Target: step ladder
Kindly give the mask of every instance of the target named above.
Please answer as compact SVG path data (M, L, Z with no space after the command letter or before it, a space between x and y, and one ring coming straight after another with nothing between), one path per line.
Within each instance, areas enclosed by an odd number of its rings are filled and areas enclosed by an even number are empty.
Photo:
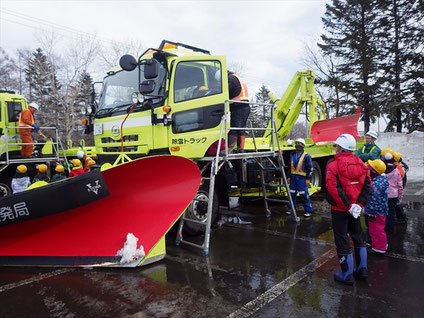
M209 181L208 200L195 198L193 201L200 201L207 202L206 222L192 219L187 215L188 211L186 210L180 220L175 244L178 246L182 243L198 248L202 249L204 255L209 255L209 249L211 229L211 224L215 186L215 179L218 173L225 163L231 164L231 160L237 160L253 159L258 163L261 172L262 188L264 203L265 213L268 218L271 214L268 202L279 202L289 206L292 213L292 217L295 222L299 222L299 218L296 213L290 193L284 168L284 160L281 151L277 128L274 117L274 105L263 103L253 103L257 105L271 106L271 127L265 128L245 128L227 127L230 120L229 115L227 111L230 101L227 100L224 107L225 111L221 121L221 127L217 154L213 157L205 157L199 160L207 162L201 171L202 175L210 165L210 175L201 179ZM230 153L228 150L227 138L225 138L225 150L221 152L221 143L223 138L228 135L229 130L248 130L252 131L255 150L254 152L237 153ZM205 228L204 238L202 244L194 243L183 238L183 233L184 225L189 222L197 224ZM259 151L256 146L254 131L271 131L271 146L269 151ZM283 183L279 184L266 183L264 170L268 169L263 164L264 159L270 161L273 165L272 169L280 173ZM267 188L274 188L277 187L286 189L288 200L269 198L267 195ZM250 102L236 101L240 103L252 104ZM278 164L275 164L271 158L275 158Z

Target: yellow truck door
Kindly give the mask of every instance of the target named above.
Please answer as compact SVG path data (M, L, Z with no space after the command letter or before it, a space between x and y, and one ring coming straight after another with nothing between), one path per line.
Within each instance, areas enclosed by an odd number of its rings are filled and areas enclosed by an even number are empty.
M224 103L228 98L228 84L226 72L226 64L225 57L213 56L201 56L197 57L188 57L180 58L175 61L170 84L169 97L172 123L169 127L168 132L168 137L171 153L181 156L191 158L200 158L204 156L210 145L219 139L222 116L224 115Z

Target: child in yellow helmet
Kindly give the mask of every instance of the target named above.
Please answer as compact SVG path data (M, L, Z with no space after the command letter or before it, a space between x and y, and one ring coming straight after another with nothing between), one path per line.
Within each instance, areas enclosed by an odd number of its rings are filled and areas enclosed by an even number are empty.
M52 183L55 182L66 179L67 178L64 171L65 170L63 165L59 164L55 166L55 173L52 178L51 181Z
M30 185L31 184L30 179L27 174L27 167L24 165L19 165L16 170L16 172L12 180L11 185L12 190L13 194L21 192L27 189Z
M32 182L33 183L40 181L50 182L50 178L47 175L48 166L45 164L39 164L37 167L37 173Z

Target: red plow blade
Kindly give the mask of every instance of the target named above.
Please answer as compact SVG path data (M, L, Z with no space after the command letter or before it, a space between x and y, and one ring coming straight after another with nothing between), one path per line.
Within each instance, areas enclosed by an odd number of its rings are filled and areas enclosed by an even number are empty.
M358 133L358 121L362 114L356 114L354 115L346 116L323 120L317 121L312 125L311 130L311 138L315 144L320 143L334 141L342 134L345 133L350 134L356 138L354 139L359 139L360 137Z
M128 233L132 233L138 240L138 246L143 245L146 255L166 233L183 212L197 192L200 182L200 172L196 164L185 158L174 156L158 156L135 160L101 172L110 195L97 201L59 213L5 226L0 229L0 266L8 265L13 266L27 265L34 266L81 266L100 265L106 263L120 263L120 258L116 254L124 245ZM52 204L52 199L48 195L48 186L32 190L44 197L46 205Z

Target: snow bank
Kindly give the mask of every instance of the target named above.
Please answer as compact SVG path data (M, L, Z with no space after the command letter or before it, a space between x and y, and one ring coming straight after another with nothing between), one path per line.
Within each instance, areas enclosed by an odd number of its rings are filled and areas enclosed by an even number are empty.
M138 238L133 235L132 233L128 233L127 236L126 242L124 243L124 247L117 252L116 256L122 256L121 260L120 261L121 264L125 263L129 263L142 258L145 256L144 249L144 248L141 244L138 250L137 247Z
M393 132L385 133L380 133L379 137L376 141L376 143L381 149L386 148L390 148L395 151L399 152L403 155L403 159L410 169L407 174L408 180L420 181L424 181L424 132L415 131L410 134Z

